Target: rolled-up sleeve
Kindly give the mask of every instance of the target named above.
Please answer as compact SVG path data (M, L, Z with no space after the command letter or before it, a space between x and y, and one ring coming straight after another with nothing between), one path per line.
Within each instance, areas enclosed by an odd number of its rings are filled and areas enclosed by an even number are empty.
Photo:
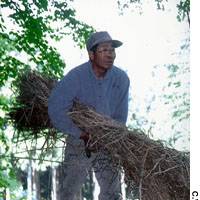
M72 135L77 138L81 137L80 136L81 131L72 121L68 116L67 113L71 108L73 104L73 101L76 97L79 91L78 92L79 88L78 78L75 73L71 72L69 72L62 80L58 82L54 89L52 91L48 100L48 113L52 123L55 128L56 128L63 133Z

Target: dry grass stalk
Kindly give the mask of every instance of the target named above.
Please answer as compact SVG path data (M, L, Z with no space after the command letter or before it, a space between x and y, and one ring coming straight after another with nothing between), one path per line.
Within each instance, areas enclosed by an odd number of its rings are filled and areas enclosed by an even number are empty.
M92 145L98 147L102 148L108 151L114 163L124 168L126 181L130 187L134 185L138 187L140 199L143 200L189 200L189 189L190 185L189 174L190 169L189 164L189 156L185 153L177 151L177 150L164 147L162 143L151 139L141 131L136 129L132 131L128 130L124 125L120 124L113 120L97 113L92 109L75 101L72 111L68 113L69 115L77 126L84 131L92 134Z

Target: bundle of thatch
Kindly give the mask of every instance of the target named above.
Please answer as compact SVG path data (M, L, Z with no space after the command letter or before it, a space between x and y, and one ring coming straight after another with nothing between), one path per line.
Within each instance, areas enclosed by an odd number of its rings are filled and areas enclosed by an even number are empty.
M56 80L43 76L38 73L34 71L29 71L29 72L22 74L17 83L17 90L16 105L14 106L9 114L17 129L22 131L27 130L32 130L33 132L37 132L44 129L53 127L51 126L50 120L48 116L48 98L50 94L50 92L54 86L56 82Z
M53 127L51 123L50 119L48 115L48 98L52 89L55 85L57 81L54 79L50 78L35 71L28 71L23 73L15 83L16 87L15 93L16 99L8 115L11 121L15 128L15 133L13 137L13 142L19 145L23 142L29 141L33 144L37 144L40 138L40 146L37 147L40 153L38 159L42 160L45 155L56 147L57 142L63 139L62 135L57 133L57 132ZM32 149L27 149L30 151L35 151L36 146Z
M97 113L92 109L75 101L72 111L68 113L78 127L84 131L92 134L92 138L91 145L102 148L110 154L114 163L124 168L126 181L128 182L129 186L133 185L138 187L140 199L143 200L189 200L189 186L190 188L189 173L190 169L189 164L189 155L171 148L164 147L162 143L151 139L141 131L136 129L130 132L124 125L120 124L113 120Z

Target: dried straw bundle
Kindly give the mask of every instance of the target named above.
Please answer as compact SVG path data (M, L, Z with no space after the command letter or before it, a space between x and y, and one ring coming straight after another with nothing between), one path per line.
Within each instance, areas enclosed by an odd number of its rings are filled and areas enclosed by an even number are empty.
M13 137L13 141L18 145L25 142L27 147L27 150L31 152L38 152L37 156L40 161L44 160L46 155L49 156L51 151L53 151L57 148L60 141L64 143L64 139L63 134L59 134L53 126L48 115L48 98L52 89L56 85L57 80L51 78L41 74L35 71L27 71L19 77L17 81L16 88L16 102L13 106L9 115L12 122L15 127L15 133ZM32 146L28 145L27 141L31 142Z
M23 74L19 79L17 86L17 90L18 94L16 100L18 106L14 106L9 114L11 119L14 123L17 129L22 131L27 130L32 130L33 132L37 132L44 129L53 127L51 126L50 120L48 116L48 103L47 105L48 98L52 89L56 82L56 80L51 79L47 77L43 76L38 73L34 71L30 71L28 72Z
M137 186L139 191L140 200L189 200L189 156L185 153L172 149L163 146L161 142L151 140L144 133L139 130L130 131L124 126L109 118L99 114L90 108L75 102L72 111L68 113L76 125L84 131L92 134L92 145L94 146L103 148L107 150L111 156L114 163L120 166L122 166L125 172L125 178L130 187L133 186Z

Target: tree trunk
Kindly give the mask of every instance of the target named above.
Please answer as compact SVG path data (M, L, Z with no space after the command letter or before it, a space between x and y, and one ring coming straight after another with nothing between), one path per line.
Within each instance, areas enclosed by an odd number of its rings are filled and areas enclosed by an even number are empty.
M40 198L40 192L39 181L38 172L36 170L34 161L30 159L29 161L28 172L27 181L28 189L27 200L39 200Z
M52 190L51 194L52 200L60 200L59 191L59 186L58 188L59 184L58 186L59 182L59 169L56 167L52 167Z

